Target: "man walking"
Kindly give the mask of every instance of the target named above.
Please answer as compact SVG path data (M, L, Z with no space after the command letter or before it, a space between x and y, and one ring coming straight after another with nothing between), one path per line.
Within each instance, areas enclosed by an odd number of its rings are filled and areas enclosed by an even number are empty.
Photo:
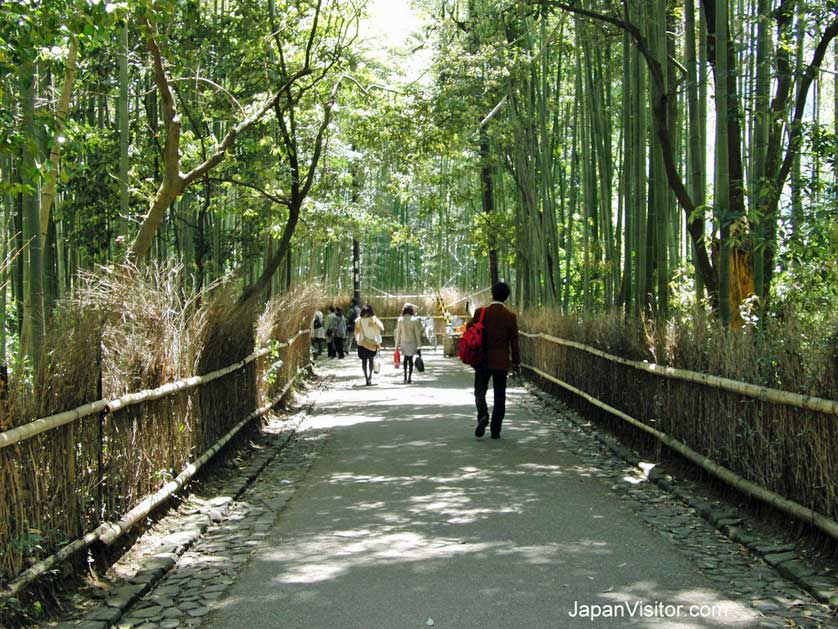
M503 305L510 295L510 287L504 282L499 282L491 287L492 300L485 310L483 317L484 335L483 339L484 359L481 365L475 367L475 397L477 412L477 427L474 435L481 438L485 433L486 426L490 424L491 439L499 439L505 411L507 379L510 369L518 370L520 365L520 356L516 315ZM494 403L491 415L491 424L486 398L490 378L493 383ZM471 323L472 324L480 320L483 309L477 309Z

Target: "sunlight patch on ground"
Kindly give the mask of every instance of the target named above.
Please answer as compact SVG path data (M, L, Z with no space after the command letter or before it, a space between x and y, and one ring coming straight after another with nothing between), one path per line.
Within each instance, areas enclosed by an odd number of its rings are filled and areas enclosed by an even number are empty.
M349 415L344 414L340 415L318 415L309 425L301 427L303 431L321 431L325 429L340 427L348 427L364 423L379 422L383 421L384 417L358 414L356 415Z
M450 489L438 491L429 495L411 497L410 501L414 505L407 510L414 515L434 514L444 518L447 523L454 524L468 524L498 514L523 514L523 503L511 503L489 508L477 508L470 506L473 502L472 498L466 495L462 490Z
M296 545L292 548L279 549L269 556L268 560L289 563L288 568L274 580L284 584L309 584L339 577L352 569L397 562L411 563L444 558L462 554L479 552L489 549L491 545L486 543L464 543L458 539L425 536L412 532L391 532L387 526L376 532L366 529L355 531L338 531L332 535Z
M555 543L519 546L507 541L489 543L483 542L467 542L461 538L442 536L426 536L413 531L396 530L393 526L383 526L375 530L366 527L352 530L340 530L276 549L265 559L286 564L274 580L284 584L310 584L338 578L354 570L382 564L401 563L420 563L438 559L450 560L454 556L489 553L536 565L563 563L562 558L573 555L610 554L609 546L603 541L582 539L575 542ZM616 601L635 592L647 592L655 587L653 583L642 582L621 593L612 593Z
M551 477L564 475L561 466L557 465L553 465L530 463L525 463L517 465L528 473L534 476Z
M543 564L562 563L562 558L571 555L583 554L588 555L603 555L612 554L605 542L597 540L584 539L571 543L553 543L524 546L512 546L508 548L498 549L497 554L502 556L507 555L516 555L526 562L534 564Z

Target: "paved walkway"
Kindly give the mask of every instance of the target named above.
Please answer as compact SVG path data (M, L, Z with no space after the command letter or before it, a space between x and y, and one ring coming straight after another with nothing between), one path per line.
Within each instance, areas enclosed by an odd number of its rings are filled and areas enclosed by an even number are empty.
M324 363L335 375L334 387L322 394L302 440L309 443L311 463L292 497L247 564L204 621L207 627L403 628L429 626L463 628L615 627L630 624L643 627L762 626L765 619L704 574L680 542L653 529L591 464L545 416L544 406L522 388L512 386L502 440L475 439L470 372L454 360L427 356L428 371L411 386L401 384L401 376L386 362L373 387L364 387L358 359ZM619 616L591 620L591 614ZM630 489L637 478L626 478L624 484ZM691 610L710 617L692 617Z

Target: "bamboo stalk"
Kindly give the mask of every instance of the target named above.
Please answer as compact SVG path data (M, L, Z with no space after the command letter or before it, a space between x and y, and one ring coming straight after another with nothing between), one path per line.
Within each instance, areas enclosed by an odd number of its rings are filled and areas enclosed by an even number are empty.
M677 380L687 381L776 404L782 404L826 414L838 415L838 401L785 391L738 381L731 379L692 371L625 359L583 344L542 333L518 332L523 336L530 338L539 337L553 343L581 350L610 361L632 367L650 374Z
M301 335L309 334L310 330L301 330L293 337L271 348L264 348L256 351L241 361L227 367L199 376L194 376L170 383L157 388L133 393L111 400L101 400L83 405L74 409L35 420L4 432L0 433L0 449L4 448L44 432L91 415L107 410L112 412L136 404L158 399L205 384L244 367L251 362L269 353L273 350L286 347L295 341Z
M11 581L5 590L0 591L0 602L15 596L31 583L74 554L85 549L98 540L110 545L152 510L167 500L179 489L208 461L225 445L249 422L268 411L281 401L297 378L306 368L300 368L273 401L254 411L238 423L199 458L185 467L177 477L158 491L145 498L135 507L128 512L116 523L103 523L94 530L75 540L54 554L38 562Z
M800 520L816 527L834 539L838 539L838 522L745 479L664 433L606 404L575 387L530 365L522 364L523 367L583 398L595 406L625 421L655 437L662 443L724 482L741 492L764 502Z

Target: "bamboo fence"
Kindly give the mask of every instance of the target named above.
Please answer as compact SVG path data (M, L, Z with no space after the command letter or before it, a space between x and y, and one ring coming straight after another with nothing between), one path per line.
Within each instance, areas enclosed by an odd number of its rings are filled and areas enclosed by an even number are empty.
M838 415L838 401L804 395L743 382L713 375L626 359L577 342L542 333L533 333L521 332L520 334L528 338L541 338L555 344L577 349L612 362L628 366L657 376L695 383L776 404L783 404L817 412Z
M0 539L6 555L0 571L0 602L16 595L30 583L100 539L109 545L184 485L197 470L252 420L266 412L285 395L302 368L309 363L308 328L281 342L275 342L222 369L112 399L93 402L71 410L38 419L0 433L0 465L5 473L0 478ZM44 550L55 551L20 574L19 568L33 556L24 552L20 541L34 534Z
M613 427L619 431L626 422L639 429L737 489L817 527L833 538L838 538L838 434L838 402L745 383L706 374L626 359L580 343L542 333L521 332L522 359L526 368L551 383L556 384L619 420Z

